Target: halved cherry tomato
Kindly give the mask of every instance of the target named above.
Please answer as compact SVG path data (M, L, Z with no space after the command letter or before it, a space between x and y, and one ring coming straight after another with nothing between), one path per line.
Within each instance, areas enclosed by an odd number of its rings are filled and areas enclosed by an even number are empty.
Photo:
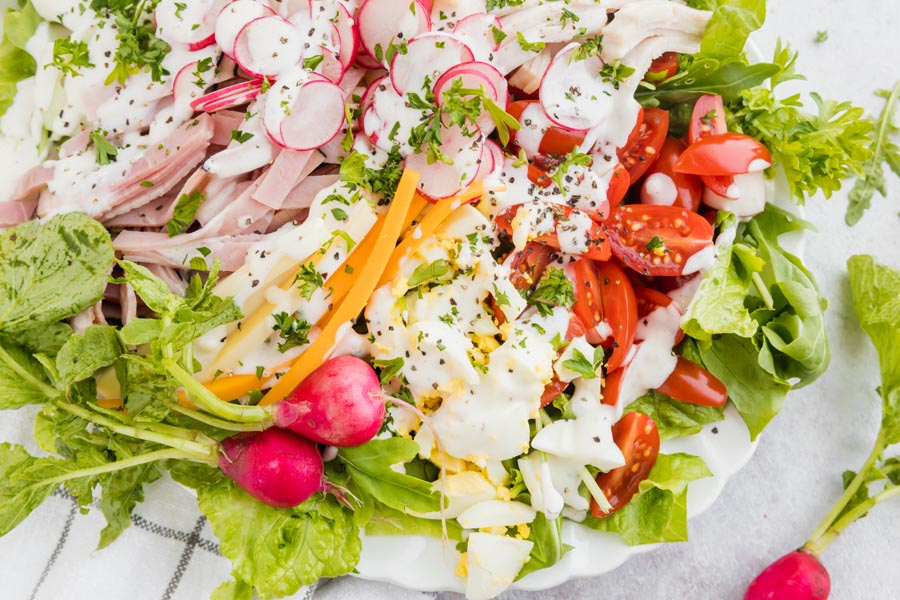
M634 289L637 300L639 321L645 318L652 312L658 308L668 306L672 303L672 299L668 295L648 287L635 286ZM679 329L675 337L673 345L677 346L681 342L685 335L683 330ZM636 335L635 342L641 341Z
M557 155L566 155L583 142L586 136L585 132L571 131L551 124L542 137L537 151L542 154ZM523 127L529 127L529 124L521 123L521 116L527 107L538 103L538 100L521 100L512 102L507 105L506 112L519 121ZM516 130L510 130L510 141L515 142Z
M607 372L615 370L621 365L633 344L637 323L637 302L630 282L622 269L614 261L598 262L583 259L574 263L576 283L576 301L572 311L581 318L587 328L586 337L589 342L595 345L599 344L612 351L606 362ZM611 335L603 338L595 327L602 322L606 323L611 331Z
M679 55L675 52L666 52L653 60L650 67L646 73L645 79L652 82L659 82L674 76L679 71Z
M708 94L700 97L695 104L692 113L689 129L688 139L692 143L701 138L728 132L723 103L721 96Z
M727 389L721 381L701 366L678 355L676 366L672 373L658 389L662 393L674 399L691 404L718 407L723 406L727 400Z
M607 190L607 198L611 211L621 204L627 193L632 181L630 176L626 168L621 163L617 163L613 169Z
M605 223L613 253L628 267L645 275L677 276L681 274L688 259L699 251L712 245L713 229L711 224L695 212L673 206L632 204L619 207Z
M611 255L610 245L601 226L592 221L587 240L588 249L583 256L597 260L608 260ZM548 246L559 251L561 247L558 237L558 227L563 226L575 209L567 206L553 205L551 208L555 214L557 230L553 233L539 236L530 241ZM499 214L495 219L496 224L500 231L510 236L513 236L512 222L522 205L515 205L509 209Z
M635 123L626 141L625 145L620 148L617 153L618 154L634 146L640 137L644 129L644 108L640 106Z
M554 262L557 256L554 250L544 245L532 242L527 244L521 251L514 250L510 259L510 281L517 290L525 290L530 288L539 281L548 265Z
M708 176L721 176L734 175L763 170L772 164L771 155L764 145L752 137L738 133L724 133L699 139L687 148L673 166L673 171Z
M676 195L674 205L691 210L696 211L699 207L703 191L703 186L698 176L674 172L673 166L685 148L684 144L676 138L669 136L661 148L658 158L649 169L647 173L648 178L654 174L660 173L669 177L675 185ZM644 187L642 185L641 194L641 202L645 204L654 204L645 195Z
M529 162L527 169L527 176L531 182L544 189L550 186L554 183L547 173L538 167L530 163Z
M612 406L616 406L618 402L622 379L626 370L627 366L623 366L613 371L608 372L604 381L602 391L602 396L601 403L607 405Z
M717 176L704 175L699 177L702 182L709 190L718 195L727 198L737 199L740 195L735 193L735 188L733 187L735 182L733 175ZM691 175L683 174L686 177Z
M638 412L628 412L612 427L613 439L625 457L625 465L597 476L596 482L607 498L612 508L609 512L603 511L592 499L591 512L594 517L599 518L609 516L627 504L638 491L640 483L647 478L655 463L659 454L660 440L658 429L652 418Z
M628 171L632 182L638 180L657 158L667 135L669 123L669 113L665 110L654 108L646 108L644 112L637 138L628 145L620 149L617 153L620 161Z

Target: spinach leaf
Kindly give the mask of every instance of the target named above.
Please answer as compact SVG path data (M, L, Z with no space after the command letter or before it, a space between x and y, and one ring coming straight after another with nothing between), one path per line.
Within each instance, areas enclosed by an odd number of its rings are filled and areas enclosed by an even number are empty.
M93 325L85 330L84 334L73 334L60 350L56 357L56 368L61 384L66 386L91 377L97 370L113 364L124 351L115 328L107 325Z
M530 573L556 564L573 546L562 543L562 515L552 520L548 519L543 512L538 512L534 520L530 525L530 532L527 539L534 543L529 559L522 568L516 578L518 580Z
M217 483L198 490L199 505L219 541L222 553L231 560L236 578L254 587L261 600L292 595L304 585L310 584L322 577L332 577L350 572L358 562L361 546L358 528L353 524L352 517L333 497L320 495L295 508L281 509L264 505L242 490L231 480L224 479Z
M596 530L619 533L627 545L632 545L687 540L687 484L691 481L712 475L701 458L686 454L659 455L647 479L641 483L640 492L625 506L611 515L601 519L588 516L584 524Z
M0 409L15 409L30 404L44 404L48 399L59 395L58 391L50 384L45 369L29 352L12 343L3 342L0 346Z
M638 412L647 415L653 419L657 426L661 439L667 439L692 435L701 431L705 425L722 420L724 416L724 408L693 405L673 399L657 391L653 390L642 396L626 407L625 412Z
M778 413L790 388L789 384L774 378L758 364L759 351L752 340L733 335L714 336L709 345L703 345L687 337L682 346L683 355L703 366L721 381L726 387L730 399L748 427L751 439L756 439L759 434Z
M107 274L112 265L114 253L109 234L101 224L80 213L74 212L56 216L44 223L30 221L0 233L0 332L10 335L47 325L77 314L102 298L107 281Z
M376 439L360 446L341 449L337 456L346 467L350 477L349 488L359 497L371 497L389 507L402 512L410 511L420 513L434 512L440 510L439 495L434 489L431 483L393 470L391 466L411 461L418 453L418 444L412 440L401 438Z

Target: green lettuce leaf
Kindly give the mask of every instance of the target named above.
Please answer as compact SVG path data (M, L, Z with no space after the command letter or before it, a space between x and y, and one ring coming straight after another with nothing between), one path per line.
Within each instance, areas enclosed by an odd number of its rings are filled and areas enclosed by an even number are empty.
M382 535L386 536L399 535L425 535L439 538L443 536L441 521L437 519L427 519L416 517L400 511L395 510L380 503L377 503L365 527L366 535ZM458 540L462 539L462 529L454 520L447 520L447 535L449 539Z
M93 325L85 330L84 334L73 334L62 347L56 357L56 368L61 384L68 385L89 378L98 370L113 364L124 351L115 328L107 325Z
M882 428L886 445L900 443L900 270L875 263L871 256L857 255L848 259L848 271L854 307L861 326L869 337L878 354L882 381L880 392L883 402Z
M260 599L289 596L322 577L333 577L350 572L358 562L361 546L358 528L353 523L351 514L331 496L318 495L299 506L289 509L274 508L261 503L242 490L232 480L223 480L198 491L199 506L219 541L222 553L231 560L236 578L254 587Z
M724 407L711 407L695 405L675 400L657 391L653 390L642 396L626 407L624 412L637 412L645 414L653 419L657 426L661 440L692 435L701 431L705 425L722 420L724 416Z
M25 44L34 33L41 20L39 16L30 2L26 2L23 8L19 10L9 8L3 18L3 37L0 41L0 117L4 114L15 98L18 82L34 75L36 71L36 63L34 59L25 49Z
M58 396L57 390L53 388L47 377L44 367L27 351L14 344L4 341L0 346L0 409L15 409L30 404L43 404L50 398Z
M625 506L611 515L601 519L588 516L584 524L597 530L618 533L628 546L662 542L684 541L688 540L687 521L687 484L692 481L712 475L702 458L682 453L670 455L660 454L647 479L641 483L640 492Z
M74 212L53 217L48 222L30 221L0 233L0 333L11 335L53 323L77 314L102 298L107 282L107 274L112 265L114 254L109 234L100 223L80 213Z
M520 579L530 573L556 564L573 547L562 542L562 515L553 520L549 520L543 512L538 512L534 521L529 525L530 531L527 539L534 544L528 560L519 572L516 579Z
M742 55L749 35L763 25L766 17L766 0L686 0L689 6L714 12L701 42L701 54L705 56L718 57L733 57Z
M37 458L30 455L20 446L0 442L0 536L5 535L20 523L52 493L58 484L46 484L45 481L66 472L68 466L67 461L55 458Z

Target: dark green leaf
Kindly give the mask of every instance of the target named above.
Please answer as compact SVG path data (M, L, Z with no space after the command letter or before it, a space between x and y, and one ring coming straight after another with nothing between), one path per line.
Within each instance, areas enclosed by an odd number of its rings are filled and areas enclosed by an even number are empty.
M667 439L692 435L701 431L705 425L719 421L724 418L724 408L700 406L674 400L657 391L650 391L626 407L625 412L638 412L650 416L657 425L661 439Z
M92 325L82 334L76 334L72 335L56 356L56 368L62 384L67 386L73 383L89 378L100 369L113 364L123 352L123 348L120 342L115 328L107 325Z
M693 61L686 71L682 72L652 88L640 87L634 96L645 105L662 105L666 107L683 103L692 103L703 94L718 94L728 101L738 98L742 92L760 85L779 71L779 65L767 63L748 64L744 59L722 60L704 57Z
M533 522L529 526L531 530L527 539L534 544L529 559L522 568L517 576L517 580L532 572L549 567L557 563L572 547L562 542L562 515L553 520L548 519L543 512L538 512Z

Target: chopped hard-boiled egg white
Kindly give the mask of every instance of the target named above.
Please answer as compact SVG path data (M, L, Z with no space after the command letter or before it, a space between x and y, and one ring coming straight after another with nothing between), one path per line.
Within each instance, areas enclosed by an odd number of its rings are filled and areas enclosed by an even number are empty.
M471 507L497 498L497 488L478 471L464 471L460 473L445 476L444 485L444 494L447 504L443 514L446 519L455 518ZM418 515L424 518L437 519L441 518L440 511ZM440 479L433 484L436 491L440 490Z
M533 508L523 503L515 501L507 501L499 500L486 500L471 506L458 515L457 519L460 525L466 529L478 529L492 527L510 527L525 523L530 523L534 520L536 513Z
M468 575L466 583L466 597L470 600L487 600L496 596L512 583L529 557L533 546L532 542L525 540L506 536L480 532L469 534L466 556L466 571Z

